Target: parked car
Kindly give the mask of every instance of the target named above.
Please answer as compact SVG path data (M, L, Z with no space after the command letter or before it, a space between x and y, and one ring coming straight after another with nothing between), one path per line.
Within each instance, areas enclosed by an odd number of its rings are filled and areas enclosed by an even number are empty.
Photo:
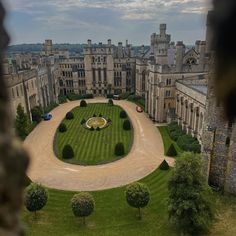
M42 116L42 117L44 121L48 121L52 119L52 115L48 113L47 113Z
M137 112L142 113L143 111L143 109L139 106L137 106L136 109Z

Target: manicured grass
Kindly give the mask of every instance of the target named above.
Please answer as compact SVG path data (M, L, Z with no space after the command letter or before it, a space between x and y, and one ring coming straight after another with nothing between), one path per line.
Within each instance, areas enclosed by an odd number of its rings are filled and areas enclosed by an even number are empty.
M74 150L75 156L72 160L66 160L71 163L88 165L92 165L105 163L117 160L117 158L114 153L116 143L123 142L125 149L125 154L127 154L132 144L133 129L127 131L123 129L123 125L124 119L121 119L120 116L121 107L117 106L110 106L107 104L88 104L88 107L78 107L72 110L74 114L75 118L72 120L66 120L62 121L67 125L68 130L64 133L57 132L55 140L55 149L58 157L62 159L62 149L66 144L70 144ZM81 120L91 118L94 114L98 117L100 113L105 119L111 119L111 124L106 128L99 131L92 131L85 128L81 125Z
M162 136L163 141L164 145L165 156L171 144L173 143L178 154L179 155L184 151L178 146L176 142L172 140L169 134L168 127L166 126L165 126L158 127L159 130Z

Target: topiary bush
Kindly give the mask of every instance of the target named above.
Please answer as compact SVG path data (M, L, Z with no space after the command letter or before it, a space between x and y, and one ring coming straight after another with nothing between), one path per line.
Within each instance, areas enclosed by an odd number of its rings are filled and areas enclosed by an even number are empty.
M31 183L26 189L24 200L25 207L26 207L28 211L33 212L35 213L35 217L36 216L36 212L40 210L46 205L48 198L48 194L45 188L40 185L36 183Z
M93 114L93 117L97 117L97 115L95 114Z
M87 102L85 100L81 100L80 105L80 107L87 107Z
M177 152L173 143L172 143L167 151L166 155L172 157L173 157L177 156Z
M139 219L141 219L142 218L141 209L147 206L150 200L150 192L147 186L144 184L136 182L137 183L133 183L127 186L125 193L127 203L132 207L137 208L139 211Z
M124 145L123 143L117 143L115 147L115 155L118 156L123 156L125 154Z
M113 106L114 104L112 99L109 99L108 101L108 105Z
M168 170L170 168L169 165L166 160L163 160L163 161L159 167L160 170Z
M96 131L100 131L101 130L99 126L98 128L97 126Z
M66 145L65 145L62 151L62 157L65 159L72 159L74 156L74 152L72 147L68 144Z
M94 131L95 130L93 126L89 129L92 131Z
M103 117L103 116L100 112L99 117Z
M66 115L66 119L69 120L70 120L74 119L74 115L73 112L68 112Z
M65 123L61 123L59 126L58 131L59 129L59 132L63 133L67 131L67 127Z
M109 117L107 121L109 124L111 121L111 119Z
M125 119L123 118L127 118L127 114L123 109L120 113L120 118Z
M74 195L72 199L71 200L71 206L73 214L77 217L82 217L83 219L84 225L85 223L85 218L89 216L93 213L95 206L95 202L93 196L89 193L84 192Z
M123 129L126 130L130 130L131 128L131 124L129 120L125 120L123 124Z
M83 125L87 122L85 121L87 120L83 119L82 118L81 125Z

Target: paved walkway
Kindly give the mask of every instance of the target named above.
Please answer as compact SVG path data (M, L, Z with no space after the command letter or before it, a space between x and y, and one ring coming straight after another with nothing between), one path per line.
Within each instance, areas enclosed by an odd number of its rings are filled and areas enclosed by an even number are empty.
M48 187L62 190L83 191L90 191L107 189L122 186L141 179L154 171L165 158L173 166L173 159L164 157L163 142L160 134L158 130L148 118L142 113L136 113L136 104L126 101L115 101L115 103L125 109L131 119L134 129L134 142L130 152L126 157L115 162L103 165L95 166L83 166L68 164L57 159L53 151L53 140L57 128L67 112L79 105L79 101L66 103L56 108L52 111L53 119L48 122L41 122L25 140L24 145L31 155L31 164L28 173L29 177L34 181L38 182ZM108 102L104 99L87 100L92 103L99 102Z

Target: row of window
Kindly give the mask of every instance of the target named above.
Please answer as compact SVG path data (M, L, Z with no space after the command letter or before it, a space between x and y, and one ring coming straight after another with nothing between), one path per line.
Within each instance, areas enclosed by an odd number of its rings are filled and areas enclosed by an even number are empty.
M73 68L80 69L84 69L85 68L84 64L62 64L61 63L60 68L64 69L68 68L69 69Z
M169 90L168 89L165 93L165 97L171 97L171 91Z
M93 82L96 82L96 70L98 74L98 81L100 81L101 83L102 79L101 70L103 69L99 68L97 70L93 68ZM107 70L105 67L103 70L103 74L104 82L108 81L107 80Z
M21 85L23 84L19 85L13 88L12 89L11 94L12 92L12 98L14 99L18 97L23 96L24 92L23 89L23 85ZM26 82L25 83L26 89L29 90L29 87L30 85L33 90L36 86L36 82L33 80L32 79L30 83L30 81Z
M103 62L105 63L107 59L106 57L94 57L93 55L92 60L93 63L98 62L98 63Z

